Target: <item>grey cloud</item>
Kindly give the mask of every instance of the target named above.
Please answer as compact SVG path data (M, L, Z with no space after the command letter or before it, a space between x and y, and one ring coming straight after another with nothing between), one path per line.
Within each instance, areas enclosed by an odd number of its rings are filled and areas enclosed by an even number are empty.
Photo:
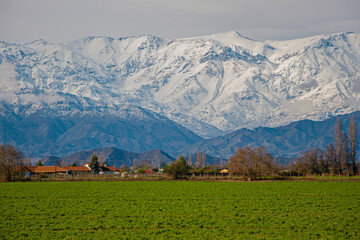
M360 32L360 15L358 11L360 7L360 1L356 0L271 0L185 0L181 1L161 0L58 0L51 1L45 0L0 0L0 40L12 41L21 43L43 38L52 42L62 42L69 41L90 35L103 35L117 37L146 34L151 34L169 38L187 37L236 30L243 34L256 39L289 39L318 34L348 31Z

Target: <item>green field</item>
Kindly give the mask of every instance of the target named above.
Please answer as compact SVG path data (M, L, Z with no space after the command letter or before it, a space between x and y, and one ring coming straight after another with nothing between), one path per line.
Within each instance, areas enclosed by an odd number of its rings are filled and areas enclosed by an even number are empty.
M151 181L149 182L46 182L0 183L1 216L0 239L115 239L119 238L130 239L292 239L360 239L360 182L225 182Z

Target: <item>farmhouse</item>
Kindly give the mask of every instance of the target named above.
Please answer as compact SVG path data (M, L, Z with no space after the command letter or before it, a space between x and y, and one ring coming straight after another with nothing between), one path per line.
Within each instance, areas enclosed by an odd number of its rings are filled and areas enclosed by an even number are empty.
M63 167L53 166L38 166L36 167L26 167L29 169L35 174L49 174L62 173L66 173L66 169L62 168Z
M100 169L100 174L119 174L120 171L122 171L122 169L118 169L114 167L110 166L105 166L101 165L99 166L101 170Z
M31 175L44 174L54 174L58 173L63 174L67 173L67 171L65 168L54 166L35 166L37 167L29 166L16 166L12 168L12 171L18 173L24 173L26 177L31 177Z
M99 174L117 174L123 170L121 169L120 169L110 166L100 164L99 166L100 170ZM89 171L91 171L90 164L88 163L86 163L82 166L85 168L89 169Z
M37 167L29 166L16 166L11 169L11 171L22 175L25 174L26 177L30 177L33 175L48 174L46 175L65 174L70 174L68 175L77 174L90 174L91 172L91 168L89 167L89 163L87 163L82 166L70 166L66 167L50 166L35 166ZM100 164L99 166L100 170L99 174L120 174L122 171L122 169L119 169L112 166L105 166Z
M90 173L91 171L91 169L87 167L81 166L71 166L67 167L64 167L62 168L66 169L67 173L70 174L75 174Z

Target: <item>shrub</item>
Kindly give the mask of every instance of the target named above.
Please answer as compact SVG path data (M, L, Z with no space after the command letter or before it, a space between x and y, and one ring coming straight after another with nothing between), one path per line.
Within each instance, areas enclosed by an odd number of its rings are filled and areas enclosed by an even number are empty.
M136 173L143 174L145 173L145 170L141 168L140 168L138 169L137 169Z

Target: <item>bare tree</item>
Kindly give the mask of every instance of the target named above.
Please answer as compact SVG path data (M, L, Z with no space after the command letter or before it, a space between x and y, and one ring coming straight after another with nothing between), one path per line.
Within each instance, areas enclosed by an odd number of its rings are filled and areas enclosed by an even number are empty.
M318 167L320 172L323 173L328 173L329 171L329 164L327 160L326 159L326 152L324 150L320 150L322 151L319 151L318 160Z
M77 157L76 157L74 161L76 165L77 166L81 166L82 165L80 161L79 161Z
M253 179L260 175L271 172L275 171L275 164L272 156L268 153L266 149L262 147L252 148L251 146L247 146L238 150L235 155L229 160L228 165L229 169L232 174L243 174Z
M133 160L133 168L136 169L138 168L138 161L135 157Z
M17 151L15 147L14 146L6 145L0 145L0 175L3 180L7 181L11 181L15 175L15 167L23 165L22 156L21 152Z
M195 165L197 168L201 168L202 166L202 155L200 151L198 151L197 154Z
M139 163L138 167L146 169L151 169L152 165L151 166L151 161L147 159L143 159L141 160L140 161L140 165Z
M343 149L342 144L342 127L341 118L338 118L335 125L335 145L336 153L337 165L336 167L338 172L341 173L342 165L342 161L341 163L342 157L342 153Z
M188 160L188 164L191 168L192 166L192 158L191 154L189 154Z
M103 166L107 165L106 158L103 154L99 153L97 153L98 159L98 161L100 165L105 165Z
M325 161L327 164L330 172L337 173L337 158L336 151L335 147L333 143L332 143L327 146L324 155Z
M355 124L355 119L353 114L352 117L350 119L348 133L349 143L349 147L350 157L349 155L351 166L351 171L353 175L355 175L357 171L357 166L356 162L357 158L356 159L357 151L357 147L358 143L357 140L358 130L356 122Z
M202 167L206 167L207 159L207 157L205 153L203 153L202 156L201 160L202 158Z
M315 148L314 149L310 149L312 150L302 152L300 156L296 159L295 166L297 171L300 172L318 173L320 172L319 167L319 161L318 163L319 157L319 149Z
M310 173L314 174L323 173L328 173L329 171L329 162L333 161L335 163L332 165L336 166L336 154L333 144L330 144L327 148L327 150L325 151L316 148L310 149L312 150L302 152L300 156L297 158L295 163L293 167L294 167L295 171L305 173Z
M60 162L60 166L62 167L66 167L70 165L67 163L69 162L65 161L65 159L62 159Z
M222 159L220 159L219 167L222 168L224 167L224 160Z
M349 170L350 166L349 159L350 155L349 153L348 140L347 135L346 133L342 133L341 142L342 142L341 145L342 146L341 157L342 169L346 168L345 169Z
M31 162L31 158L30 160L29 156L27 156L24 162L24 165L27 166L32 166Z
M160 158L159 158L157 153L155 153L155 162L153 166L156 168L160 168Z

